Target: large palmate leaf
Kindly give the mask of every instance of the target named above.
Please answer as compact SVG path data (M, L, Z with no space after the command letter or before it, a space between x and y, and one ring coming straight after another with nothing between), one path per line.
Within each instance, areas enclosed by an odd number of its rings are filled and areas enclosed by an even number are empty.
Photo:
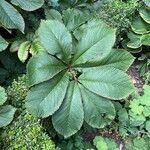
M72 135L78 131L81 127L83 123L84 115L82 103L81 96L79 89L79 88L76 82L72 81L69 86L65 97L64 102L58 111L54 114L52 119L54 127L58 133L62 134L66 138Z
M56 75L56 74L60 72L66 68L63 63L57 60L56 58L52 57L46 53L41 53L43 54L39 54L35 56L29 61L28 66L28 71L27 69L28 77L29 77L28 82L30 86L37 84L41 82L46 81L50 79Z
M13 119L14 114L16 110L15 108L9 105L5 106L4 106L0 108L0 128L9 124Z
M18 11L10 4L4 0L0 0L0 24L1 24L5 27L9 29L18 29L22 32L24 32L24 28L25 26L24 21L22 17Z
M8 42L0 36L0 52L6 49L8 45Z
M88 89L93 92L101 96L111 99L117 100L122 99L126 97L132 92L133 92L133 86L129 80L128 76L126 74L119 70L115 68L111 67L100 67L98 68L86 69L86 71L79 77L79 81ZM94 71L94 76L93 74Z
M11 0L11 2L15 5L20 7L25 10L29 11L33 11L39 8L44 4L44 0Z
M99 21L93 20L86 24L82 34L81 34L79 39L72 42L71 35L62 22L57 21L54 19L47 21L42 21L39 31L39 42L41 42L46 50L45 52L36 55L31 58L27 66L28 82L31 90L28 92L26 106L28 111L39 117L47 117L51 115L53 124L57 132L61 134L66 138L76 133L81 127L85 120L90 126L99 128L109 124L115 118L115 110L111 100L119 100L127 97L134 89L125 72L134 60L134 57L125 50L121 50L111 49L115 41L115 31L106 26L101 20ZM75 46L78 49L74 49Z
M45 49L51 54L54 55L60 55L61 58L65 60L69 60L71 53L72 45L72 41L71 34L69 33L64 25L58 21L54 20L51 20L47 21L42 21L42 22L38 31L40 40Z
M59 109L60 105L61 105L65 95L69 80L67 76L60 73L60 74L56 76L50 80L46 81L43 83L36 86L32 88L31 89L29 93L28 93L26 106L29 111L33 114L39 117L48 117L48 116L53 114L55 111Z
M83 86L80 86L81 92L83 103L84 113L85 113L84 117L86 122L93 127L99 128L100 127L104 127L105 125L110 123L113 118L114 120L115 114L115 109L111 101L107 99L97 95L84 88Z
M74 64L80 64L88 62L94 60L98 60L102 58L108 54L111 50L112 46L114 45L115 39L115 30L112 29L106 26L107 25L101 22L98 22L95 27L94 25L91 31L91 28L87 29L83 35L83 36L79 42L76 49L77 49L77 51L75 55L73 60Z

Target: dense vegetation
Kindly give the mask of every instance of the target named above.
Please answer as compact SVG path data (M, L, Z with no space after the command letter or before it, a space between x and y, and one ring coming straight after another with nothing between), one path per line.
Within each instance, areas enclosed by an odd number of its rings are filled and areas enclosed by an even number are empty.
M5 150L109 150L150 150L150 49L150 0L38 0L0 0L0 149Z

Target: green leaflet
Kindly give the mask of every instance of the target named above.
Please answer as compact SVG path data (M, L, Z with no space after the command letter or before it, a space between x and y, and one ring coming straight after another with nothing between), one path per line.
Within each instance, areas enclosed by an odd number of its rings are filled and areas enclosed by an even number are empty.
M23 42L20 46L18 50L18 59L19 57L20 61L25 62L25 61L28 57L28 52L30 48L31 44L31 42L29 41L25 41L27 42Z
M79 67L84 68L85 71L85 68L89 68L94 67L98 69L99 65L100 67L103 66L107 66L116 68L121 70L126 71L131 64L133 63L134 59L134 57L129 53L125 50L123 49L112 49L110 53L107 56L100 60L96 62L87 63L79 65L75 65L75 67Z
M110 52L112 47L113 47L115 40L115 30L112 29L106 26L106 24L105 24L100 21L98 22L96 22L96 24L92 29L90 28L86 30L81 39L77 45L76 49L77 49L76 53L73 60L74 64L80 64L92 61L93 60L99 60L103 58Z
M63 15L61 16L63 16L63 20L65 25L69 31L73 31L77 28L84 23L89 20L89 16L85 13L84 13L81 11L77 9L68 9L63 11Z
M143 1L146 5L150 7L150 1L148 0L143 0Z
M143 20L150 24L150 10L146 9L142 9L139 11L141 18L142 16Z
M33 11L39 8L44 4L44 0L11 0L11 2L15 5L20 7L25 10L29 11Z
M9 124L13 119L14 114L16 110L15 108L9 105L7 105L0 108L0 128Z
M140 97L138 97L138 99L140 102L140 104L148 106L150 106L150 86L146 85L144 87L144 95Z
M57 20L61 22L62 22L62 16L61 15L57 10L53 9L45 9L45 15L47 20L51 20L49 19L53 20Z
M4 88L0 86L0 105L4 105L3 104L7 99L7 95Z
M82 98L84 111L84 118L87 123L91 126L95 128L101 128L108 124L114 119L115 115L115 109L111 101L107 99L97 95L84 88L83 86L80 86Z
M9 29L18 29L22 32L24 32L25 24L23 19L19 12L11 5L7 2L5 0L1 0L0 3L0 23L4 26Z
M132 30L137 34L144 34L150 32L150 28L149 24L145 22L142 18L139 17L135 19L131 26Z
M75 81L71 81L73 82L70 82L66 95L64 99L64 102L58 111L53 115L52 120L54 127L58 133L62 134L66 138L72 135L78 131L81 127L83 123L84 115L84 114L81 97L80 91L78 85Z
M28 64L28 68L27 72L28 76L28 82L29 86L31 86L39 83L50 79L56 75L56 74L60 72L66 68L63 63L57 60L56 58L52 57L46 53L43 52L43 53L38 54L30 59L29 63Z
M141 43L142 35L139 35L132 32L129 32L128 34L128 38L131 40L127 43L127 47L134 49L136 49L142 46L142 41Z
M60 55L60 58L64 60L65 61L69 61L71 56L72 42L71 34L68 32L66 28L63 24L56 20L50 20L46 21L42 21L39 29L38 32L40 40L40 41L44 47L47 51L49 53L53 55Z
M27 96L27 101L26 106L29 111L30 112L35 115L39 117L48 117L48 116L53 114L56 110L58 110L63 101L66 91L68 84L69 79L68 78L65 73L61 73L59 74L50 80L46 81L43 83L31 88L31 89Z
M91 91L99 95L109 99L118 100L122 99L126 97L133 92L133 88L134 89L132 84L129 80L128 76L126 74L119 70L112 67L99 67L99 69L95 68L93 68L86 70L79 78L79 82L80 80L81 84ZM93 74L94 71L94 76Z
M0 34L0 52L6 49L8 45L8 43L5 39L4 40L1 36Z
M141 42L143 45L150 46L150 34L145 34L147 35L142 35Z

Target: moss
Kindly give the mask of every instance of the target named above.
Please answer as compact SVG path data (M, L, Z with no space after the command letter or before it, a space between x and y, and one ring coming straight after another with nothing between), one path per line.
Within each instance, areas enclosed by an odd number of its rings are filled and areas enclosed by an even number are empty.
M18 118L17 120L7 127L6 128L4 133L3 134L3 150L42 150L55 150L55 146L51 139L49 137L44 131L40 124L38 119L33 117L33 116L28 113L24 111Z

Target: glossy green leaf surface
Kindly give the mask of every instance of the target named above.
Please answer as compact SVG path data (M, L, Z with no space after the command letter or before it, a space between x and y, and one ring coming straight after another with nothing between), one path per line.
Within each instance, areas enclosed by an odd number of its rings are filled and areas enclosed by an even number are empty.
M101 128L105 126L105 125L110 123L114 118L115 114L115 109L111 101L107 99L97 95L84 88L83 86L80 86L82 98L84 111L84 118L87 123L91 126L95 128Z
M77 83L73 81L74 82L71 82L69 86L66 94L64 100L64 102L58 111L53 115L52 120L54 127L58 133L62 134L66 138L72 135L78 131L81 127L83 123L84 115L84 114L81 97L80 91Z
M28 57L28 53L31 46L31 43L28 41L24 42L20 45L20 46L18 50L18 58L21 60L19 61L25 62L25 61Z
M72 47L72 40L71 35L67 30L67 29L63 24L56 20L48 20L46 21L42 21L39 29L38 32L41 44L42 44L49 54L55 55L59 54L61 59L62 58L65 62L66 59L68 61L70 58Z
M143 20L143 19L139 17L135 19L132 24L131 27L134 32L138 34L144 34L150 32L150 25Z
M60 72L66 68L66 66L64 66L64 64L54 57L52 57L46 53L45 52L43 53L37 54L37 55L31 58L28 64L28 68L27 73L29 79L28 80L29 87L30 86L37 84L41 82L46 81L50 79L56 75L56 74Z
M15 5L20 7L24 10L29 11L33 11L39 8L44 4L44 0L11 0L11 2Z
M8 45L8 43L5 39L0 36L0 52L6 49Z
M1 0L0 3L0 23L5 27L9 29L18 29L22 32L24 32L25 24L23 19L20 13L10 4L4 0Z
M87 70L79 77L79 82L80 80L81 84L91 91L101 96L111 99L117 100L125 98L126 96L132 93L134 89L132 84L129 80L128 76L126 74L119 70L115 68L111 67L102 67L98 69L94 68ZM93 74L94 71L94 76Z
M107 25L103 23L99 22L95 22L96 25L91 29L92 28L87 29L83 35L76 48L77 50L73 60L74 64L80 64L88 62L94 60L101 59L107 55L111 50L112 46L113 47L115 40L115 30L112 29L106 26Z
M26 106L29 112L30 112L35 115L39 117L44 117L42 118L48 117L48 116L53 114L56 110L58 110L63 101L64 97L66 93L67 88L69 79L68 78L66 74L63 74L61 73L50 80L46 81L41 84L39 84L36 86L31 88L31 89L27 96L27 101Z
M146 9L142 9L139 11L141 18L142 16L143 20L150 24L150 10Z
M0 86L0 105L4 105L3 104L7 99L7 95L4 88Z
M0 110L0 128L5 126L9 124L13 119L14 114L16 110L15 108L9 105L5 106L3 106Z

